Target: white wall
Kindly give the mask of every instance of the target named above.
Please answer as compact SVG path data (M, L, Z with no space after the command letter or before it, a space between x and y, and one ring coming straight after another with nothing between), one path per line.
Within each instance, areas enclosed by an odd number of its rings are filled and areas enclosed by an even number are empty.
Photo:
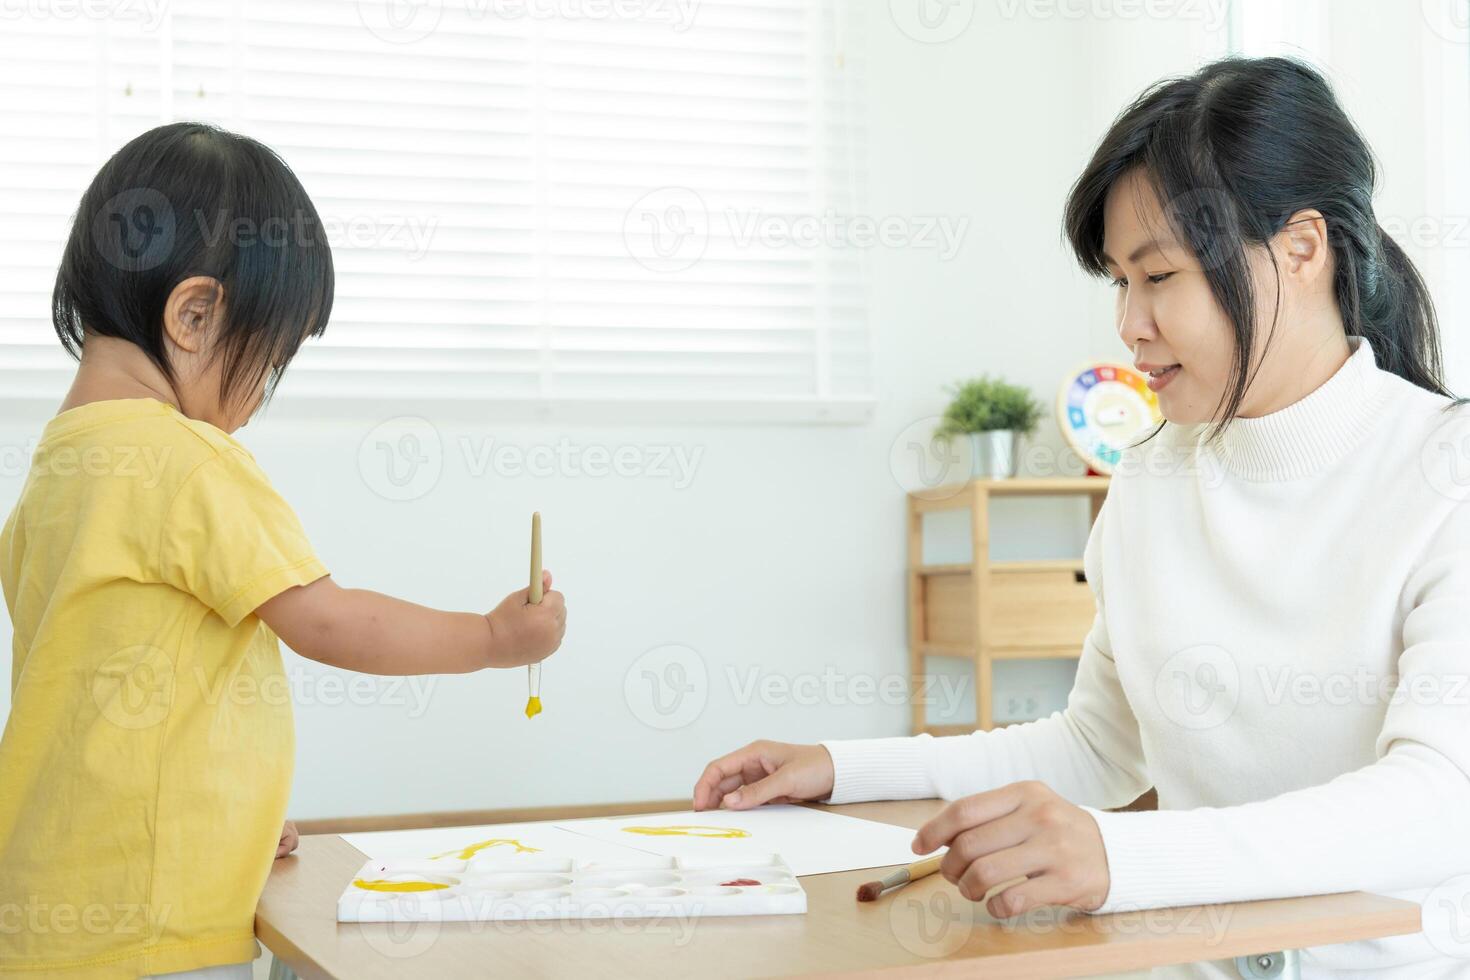
M1224 50L1224 34L1196 16L1159 20L1064 16L1045 4L983 2L950 8L973 21L948 43L926 45L906 35L879 3L869 20L869 169L871 214L969 218L964 246L948 263L929 250L876 251L869 279L879 400L872 422L851 426L551 424L498 420L485 405L282 401L240 434L300 515L337 580L444 607L483 609L525 581L528 515L538 508L545 518L546 562L569 597L571 616L566 644L545 669L546 714L529 723L520 714L526 688L522 671L427 679L428 688L383 681L364 699L321 687L323 677L343 675L286 655L298 695L298 765L292 812L301 817L663 798L685 794L707 759L756 737L796 740L904 734L908 709L870 692L905 675L903 492L889 466L890 446L907 427L941 410L945 383L988 370L1028 385L1049 404L1064 373L1088 358L1127 356L1111 327L1108 293L1076 271L1060 240L1063 196L1109 119L1143 84ZM516 476L481 470L460 440L472 445L637 447L646 465L668 446L699 462L687 487L668 477ZM441 443L442 474L434 488L416 500L396 502L377 494L385 473L371 443L363 467L358 450L380 422L403 415L428 418ZM998 556L1081 554L1086 510L1042 503L1016 508L993 531ZM645 652L674 643L695 651L681 665L709 680L683 704L689 723L668 731L648 705ZM51 413L50 405L0 402L0 464L14 459ZM0 505L8 509L21 484L14 465L0 465ZM930 536L943 561L965 537L951 526ZM1017 679L1065 695L1066 674ZM1048 422L1038 439L1055 450L1061 441ZM782 683L799 678L817 687L783 694Z

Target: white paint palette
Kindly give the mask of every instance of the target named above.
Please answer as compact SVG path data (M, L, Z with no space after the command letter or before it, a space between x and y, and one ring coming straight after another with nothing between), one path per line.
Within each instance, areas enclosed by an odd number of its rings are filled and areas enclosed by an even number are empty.
M512 867L502 855L488 853L463 860L448 857L417 860L379 860L366 862L338 900L338 922L500 921L546 919L736 916L806 913L806 892L780 855L744 856L736 864L683 857L634 856L624 859L582 861L545 854L518 855Z

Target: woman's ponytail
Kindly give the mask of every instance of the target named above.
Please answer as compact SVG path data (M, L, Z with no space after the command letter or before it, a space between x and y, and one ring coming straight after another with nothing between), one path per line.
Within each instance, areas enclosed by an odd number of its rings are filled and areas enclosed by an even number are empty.
M1353 242L1339 252L1340 266L1337 276L1337 298L1348 334L1362 335L1371 343L1378 366L1428 390L1448 397L1450 393L1443 384L1438 322L1433 302L1421 275L1401 246L1370 216L1372 231L1363 243Z

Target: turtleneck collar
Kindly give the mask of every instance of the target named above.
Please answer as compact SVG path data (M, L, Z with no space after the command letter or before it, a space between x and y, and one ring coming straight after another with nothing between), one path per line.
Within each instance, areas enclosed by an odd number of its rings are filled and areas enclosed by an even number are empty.
M1227 426L1214 452L1223 466L1245 479L1257 481L1291 480L1321 469L1348 453L1373 424L1380 398L1385 393L1384 374L1377 366L1371 344L1363 337L1349 336L1350 357L1326 382L1300 400L1267 415L1251 418L1237 417Z

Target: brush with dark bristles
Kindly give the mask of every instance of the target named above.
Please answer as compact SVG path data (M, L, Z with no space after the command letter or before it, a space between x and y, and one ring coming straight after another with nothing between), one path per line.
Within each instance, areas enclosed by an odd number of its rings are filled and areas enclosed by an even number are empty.
M884 890L898 887L907 883L918 880L936 872L940 865L942 855L935 855L892 872L881 880L864 883L857 889L857 901L868 902L876 900Z

